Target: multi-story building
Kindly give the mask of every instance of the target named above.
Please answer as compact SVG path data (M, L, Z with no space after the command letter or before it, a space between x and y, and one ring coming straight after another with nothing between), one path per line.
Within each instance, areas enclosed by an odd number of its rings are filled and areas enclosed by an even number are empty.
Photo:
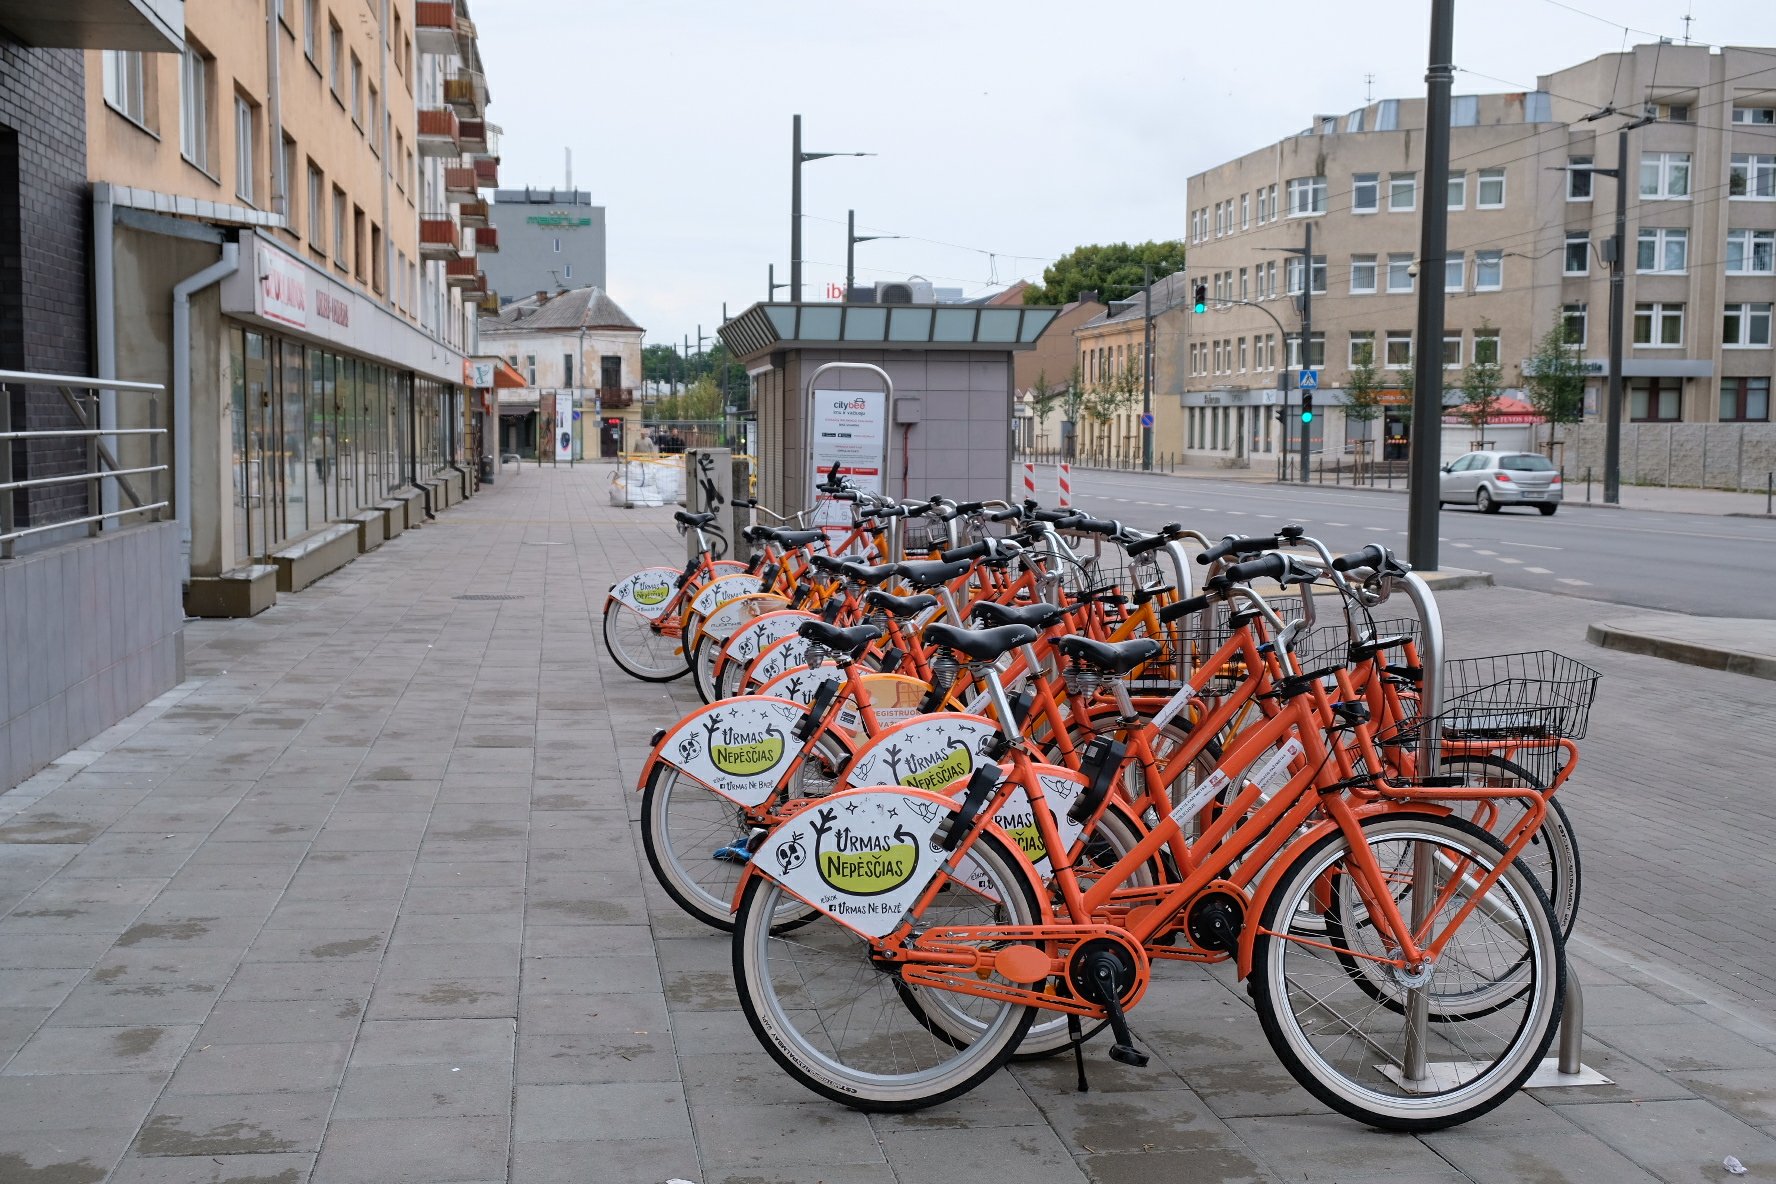
M1321 372L1312 445L1330 457L1354 452L1368 438L1379 454L1404 455L1410 424L1393 406L1376 425L1354 422L1340 413L1351 364L1365 355L1400 385L1382 398L1402 407L1413 354L1418 284L1442 281L1447 295L1445 339L1438 344L1448 387L1475 361L1499 362L1507 388L1517 388L1539 338L1563 325L1594 376L1586 400L1588 418L1597 417L1607 351L1608 265L1601 259L1613 222L1617 126L1649 109L1658 121L1629 133L1626 365L1629 423L1767 421L1772 363L1770 316L1776 289L1771 243L1776 227L1776 59L1771 50L1642 45L1543 77L1531 93L1457 96L1452 102L1448 254L1443 277L1421 276L1417 261L1422 204L1424 100L1388 99L1336 116L1316 116L1307 131L1193 176L1189 182L1190 276L1208 287L1209 312L1191 318L1184 343L1183 447L1195 455L1268 459L1295 445L1275 431L1281 371L1301 367L1302 294L1313 292L1305 363ZM1613 103L1625 115L1583 119Z
M1184 377L1177 361L1183 354L1183 337L1187 327L1184 311L1191 296L1187 272L1177 272L1152 282L1150 299L1145 289L1125 299L1110 300L1105 311L1073 330L1077 370L1084 400L1076 430L1075 454L1117 464L1140 460L1143 451L1141 417L1144 405L1142 350L1150 332L1153 351L1152 398L1156 455L1177 451Z
M496 190L491 207L491 222L501 235L501 253L484 265L492 287L507 298L544 289L591 287L606 289L606 228L604 207L592 204L591 194L584 190L524 189Z
M1106 310L1094 291L1081 292L1080 298L1065 304L1031 350L1014 355L1014 382L1017 394L1014 410L1018 448L1044 453L1064 451L1073 431L1058 400L1042 400L1041 394L1065 388L1073 379L1075 368L1081 366L1073 338L1074 331ZM1017 302L1022 302L1022 289L1029 285L1016 285Z
M635 397L641 382L643 329L600 288L586 287L563 291L541 291L505 304L496 315L483 317L480 328L481 350L502 358L525 379L526 388L501 393L501 452L537 455L539 442L543 442L542 457L553 456L546 444L565 431L571 433L573 457L613 457L633 447L640 434L642 406ZM559 416L560 395L565 394L573 418L563 421Z
M486 292L476 255L498 247L478 190L497 185L497 158L483 109L488 96L465 0L191 0L180 53L91 52L87 62L88 171L94 187L95 335L99 375L166 383L172 410L135 407L142 418L174 429L175 505L184 528L192 612L233 613L262 608L264 595L236 595L293 548L308 550L307 573L355 555L337 538L354 519L418 495L435 512L437 474L449 472L460 490L467 456L464 358L472 348L478 298ZM284 570L283 588L304 578Z

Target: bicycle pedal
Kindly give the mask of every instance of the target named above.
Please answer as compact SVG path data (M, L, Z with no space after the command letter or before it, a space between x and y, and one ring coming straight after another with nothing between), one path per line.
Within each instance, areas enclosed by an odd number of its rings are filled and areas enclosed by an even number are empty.
M712 854L711 858L717 861L739 864L745 864L750 862L752 854L745 846L733 845L717 849Z
M1138 1068L1147 1066L1150 1061L1150 1056L1131 1046L1118 1043L1111 1046L1109 1053L1111 1059L1123 1064Z

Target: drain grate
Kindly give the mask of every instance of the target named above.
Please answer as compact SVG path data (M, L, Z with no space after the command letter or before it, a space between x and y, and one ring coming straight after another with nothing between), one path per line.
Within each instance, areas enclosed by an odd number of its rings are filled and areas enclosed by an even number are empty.
M521 594L462 594L452 598L459 601L484 602L517 601L525 597Z

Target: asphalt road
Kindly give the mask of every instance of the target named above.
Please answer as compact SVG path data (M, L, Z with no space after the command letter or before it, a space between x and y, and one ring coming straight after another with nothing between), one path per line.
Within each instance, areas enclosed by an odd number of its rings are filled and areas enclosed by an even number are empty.
M1441 567L1490 571L1498 584L1622 605L1710 616L1776 618L1776 521L1590 507L1569 503L1551 518L1523 508L1486 516L1472 509L1447 507L1441 514ZM1338 554L1377 541L1405 555L1407 502L1401 493L1165 476L1075 471L1073 504L1088 513L1151 529L1173 520L1211 536L1266 533L1286 523L1299 522Z

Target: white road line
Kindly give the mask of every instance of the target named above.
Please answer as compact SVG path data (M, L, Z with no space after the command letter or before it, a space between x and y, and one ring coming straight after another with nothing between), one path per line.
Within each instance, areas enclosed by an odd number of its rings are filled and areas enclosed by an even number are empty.
M1324 525L1332 527L1347 527L1349 524L1342 522L1338 522L1327 520Z
M1454 541L1450 545L1460 548L1466 549L1471 548L1472 544L1466 542Z
M1230 516L1245 516L1245 512L1234 510L1227 510L1222 512Z
M1497 556L1499 562L1509 564L1522 564L1523 560L1508 556Z
M1560 547L1526 543L1507 540L1498 540L1498 545L1501 545L1555 551L1560 551L1565 549Z
M1476 549L1475 554L1488 557L1493 557L1497 555L1496 552L1489 550Z
M1274 519L1278 516L1269 514L1257 514L1256 516L1262 519Z
M1567 578L1558 578L1558 582L1569 585L1576 586L1591 586L1589 582L1583 580Z
M1383 526L1369 526L1364 529L1377 532L1388 532L1390 528Z
M1529 566L1523 569L1529 573L1549 575L1552 574L1551 570L1546 568Z

